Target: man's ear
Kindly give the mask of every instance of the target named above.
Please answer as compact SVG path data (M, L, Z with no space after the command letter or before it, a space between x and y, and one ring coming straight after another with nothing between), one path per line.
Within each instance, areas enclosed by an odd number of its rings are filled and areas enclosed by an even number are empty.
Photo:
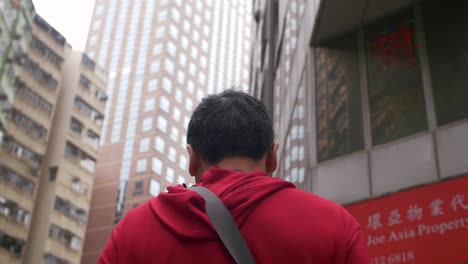
M277 153L279 146L277 143L274 143L271 150L267 154L265 162L265 166L267 174L271 175L274 171L276 171L278 163L277 157Z
M186 148L189 155L189 166L188 170L191 176L197 176L197 174L199 171L201 165L199 155L195 152L190 144L188 144Z

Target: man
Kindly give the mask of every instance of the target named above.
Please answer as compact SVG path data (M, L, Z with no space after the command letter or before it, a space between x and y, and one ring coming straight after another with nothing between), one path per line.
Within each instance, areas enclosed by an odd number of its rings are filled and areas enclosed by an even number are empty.
M195 110L189 123L187 139L187 148L190 159L189 170L198 185L208 188L220 198L233 216L254 258L257 263L302 263L325 264L331 263L364 264L370 263L359 224L346 210L337 204L312 194L296 189L292 183L268 176L276 170L278 144L274 143L274 135L271 122L262 103L248 94L233 90L228 90L222 93L205 98ZM205 213L205 202L198 194L180 185L168 188L168 193L162 193L158 196L130 211L115 228L100 258L99 263L235 263L222 244Z

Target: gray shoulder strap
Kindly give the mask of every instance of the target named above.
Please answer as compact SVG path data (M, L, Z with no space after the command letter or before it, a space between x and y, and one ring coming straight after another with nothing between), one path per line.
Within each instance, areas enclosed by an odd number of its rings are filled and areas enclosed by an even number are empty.
M254 264L255 262L248 247L239 230L232 216L221 200L213 192L206 188L201 186L194 186L188 189L190 189L196 192L206 200L206 212L218 235L229 252L238 264Z

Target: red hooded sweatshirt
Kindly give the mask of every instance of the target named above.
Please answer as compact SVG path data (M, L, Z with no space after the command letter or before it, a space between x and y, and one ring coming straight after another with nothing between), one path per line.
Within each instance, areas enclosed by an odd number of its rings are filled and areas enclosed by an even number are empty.
M216 168L212 168L203 175L200 185L208 188L220 197L233 216L256 262L262 263L365 264L370 263L360 227L354 218L340 205L317 196L297 189L290 183L277 178L273 178L259 170L247 173ZM223 245L205 213L205 203L202 197L178 184L167 191L128 212L115 228L100 257L99 263L235 263Z

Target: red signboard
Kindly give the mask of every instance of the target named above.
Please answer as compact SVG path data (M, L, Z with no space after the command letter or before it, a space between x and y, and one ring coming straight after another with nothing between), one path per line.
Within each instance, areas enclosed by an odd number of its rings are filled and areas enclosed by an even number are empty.
M367 245L372 259L372 264L397 264L402 263L425 264L463 264L468 263L468 175L461 177L393 194L380 198L348 206L347 210L356 218L363 228Z

